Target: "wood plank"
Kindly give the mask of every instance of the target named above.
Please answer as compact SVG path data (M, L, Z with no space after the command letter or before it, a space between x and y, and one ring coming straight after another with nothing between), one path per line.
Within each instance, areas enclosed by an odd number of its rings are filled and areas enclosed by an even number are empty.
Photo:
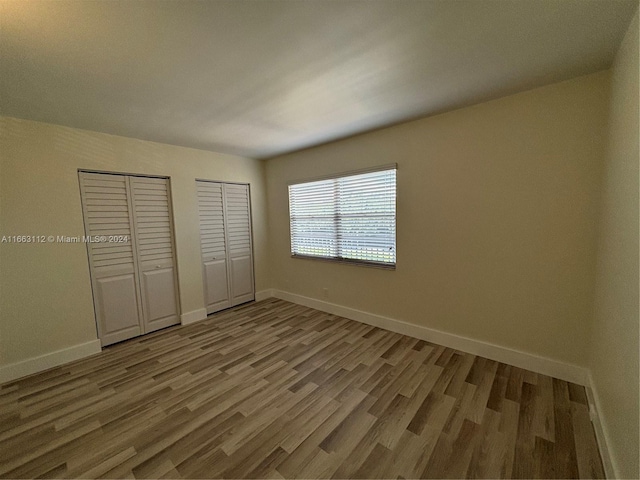
M220 312L197 324L174 327L108 347L101 354L0 386L0 477L137 478L521 478L562 477L603 478L604 474L582 387L477 356L436 345L276 299L269 299Z

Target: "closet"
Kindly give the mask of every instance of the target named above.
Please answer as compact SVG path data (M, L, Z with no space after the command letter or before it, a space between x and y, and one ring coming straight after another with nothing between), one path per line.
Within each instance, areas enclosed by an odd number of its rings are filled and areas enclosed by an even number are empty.
M177 277L169 180L164 178L102 173L79 172L81 195L96 318L99 338L104 346L179 323Z
M250 199L249 185L196 180L197 187L204 289L207 314L250 301L255 299L252 245Z

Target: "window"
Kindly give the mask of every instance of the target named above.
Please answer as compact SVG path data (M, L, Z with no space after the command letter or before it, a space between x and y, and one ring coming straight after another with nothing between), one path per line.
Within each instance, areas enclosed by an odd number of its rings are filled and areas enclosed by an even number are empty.
M292 257L320 258L395 268L396 260L396 165L365 172L355 172L336 177L301 183L297 183L289 185L290 228Z

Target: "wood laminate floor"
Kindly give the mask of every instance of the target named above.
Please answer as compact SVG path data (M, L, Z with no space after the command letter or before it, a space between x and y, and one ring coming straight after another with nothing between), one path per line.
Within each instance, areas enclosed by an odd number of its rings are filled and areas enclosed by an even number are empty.
M0 386L0 477L217 478L389 478L604 477L583 387L276 299L271 299L234 308L187 327L175 327L106 348L101 354Z

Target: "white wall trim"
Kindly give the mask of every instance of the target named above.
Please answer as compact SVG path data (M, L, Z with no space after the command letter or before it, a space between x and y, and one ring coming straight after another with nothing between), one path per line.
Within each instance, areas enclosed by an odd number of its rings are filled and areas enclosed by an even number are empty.
M185 313L180 316L182 326L183 325L188 325L207 318L207 312L205 308L201 308L190 312Z
M606 478L621 478L619 474L619 469L614 457L612 456L609 447L611 443L606 422L601 413L602 411L600 399L590 370L588 376L588 385L586 389L588 399L591 418L593 424L597 442L600 451L605 472Z
M272 289L266 289L256 292L255 297L255 301L258 302L264 300L268 298L274 297L274 290Z
M485 342L402 321L315 299L279 290L273 290L273 296L288 301L371 325L459 350L561 379L585 386L588 386L588 369L579 366Z
M67 363L93 355L101 352L101 341L97 339L92 341L70 347L43 355L31 358L18 362L6 365L0 366L0 384L4 383L52 368Z

